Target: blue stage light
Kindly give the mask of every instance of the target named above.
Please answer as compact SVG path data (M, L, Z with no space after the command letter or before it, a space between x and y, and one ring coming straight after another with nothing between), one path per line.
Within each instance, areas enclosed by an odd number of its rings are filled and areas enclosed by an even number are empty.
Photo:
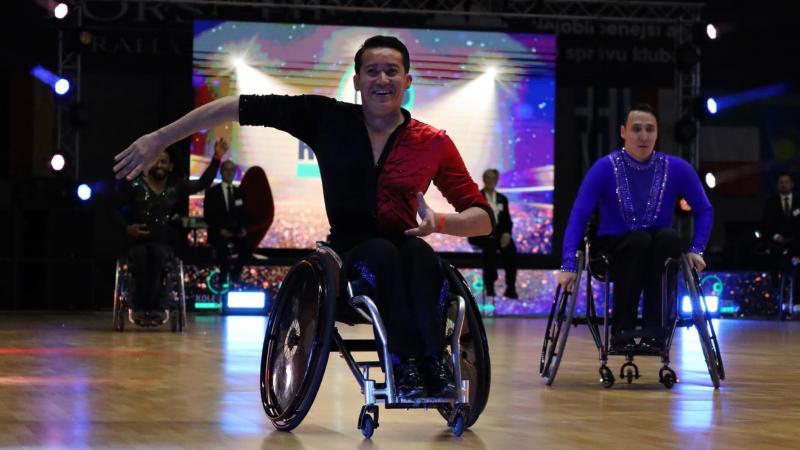
M709 97L706 101L706 108L709 113L713 115L717 113L718 111L718 106L716 101L713 97Z
M83 201L87 201L92 198L91 197L92 195L92 191L91 187L84 183L78 186L77 191L77 196Z

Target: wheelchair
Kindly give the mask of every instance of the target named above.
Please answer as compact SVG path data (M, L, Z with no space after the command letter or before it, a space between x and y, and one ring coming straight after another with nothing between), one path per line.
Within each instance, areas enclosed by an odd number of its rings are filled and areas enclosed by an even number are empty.
M611 388L615 382L614 374L608 366L608 356L613 355L625 356L625 363L620 367L619 376L629 384L640 377L638 368L634 362L634 356L660 356L662 364L659 374L659 382L670 390L678 381L675 371L669 367L670 362L669 353L676 328L694 326L697 330L709 374L714 388L718 389L725 376L719 345L696 270L691 265L686 254L667 260L662 275L662 330L667 330L664 348L658 354L638 351L618 352L609 348L610 308L610 260L604 253L586 259L585 255L590 255L588 241L584 250L578 250L578 272L573 293L561 292L561 286L557 287L548 318L540 359L539 371L548 386L554 382L561 361L563 357L570 328L582 324L587 325L598 351L601 365L599 369L601 383L606 388ZM679 301L669 301L677 298L677 276L669 277L670 272L680 273L692 307L691 317L682 318L678 311ZM576 317L575 312L576 300L580 288L583 271L587 273L585 282L586 302L586 317ZM602 282L603 298L602 318L597 315L592 288L592 278ZM633 334L628 337L642 337L653 336L652 331L642 330L640 334ZM602 333L599 324L603 324Z
M172 332L182 332L186 327L186 303L184 283L184 270L182 261L176 255L170 255L167 259L161 285L162 309L151 311L145 311L143 316L138 316L134 313L133 300L135 293L135 285L128 257L117 260L115 274L115 284L113 304L113 327L116 331L123 332L127 322L144 327L150 327L159 326L168 322Z
M341 279L342 259L326 245L320 245L313 253L294 265L285 278L272 306L262 351L260 378L260 388L263 407L269 419L277 430L290 431L300 424L311 407L322 380L329 354L333 352L340 353L360 386L364 401L356 425L365 438L370 438L379 424L379 403L384 403L386 409L436 408L456 436L475 423L487 403L490 384L490 366L487 338L477 305L460 273L448 263L444 265L450 288L442 325L446 343L445 354L455 379L456 398L425 398L407 399L397 395L385 329L375 303L367 295L354 295L351 283ZM350 325L372 325L376 339L342 339L335 322ZM377 352L377 361L356 361L352 352ZM371 377L370 369L380 370L385 374L382 382Z

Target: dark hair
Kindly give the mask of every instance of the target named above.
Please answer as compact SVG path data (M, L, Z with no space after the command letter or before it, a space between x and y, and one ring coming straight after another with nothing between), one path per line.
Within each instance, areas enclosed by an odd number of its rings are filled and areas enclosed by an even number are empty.
M776 180L777 180L784 176L789 177L792 182L794 182L794 177L792 173L787 170L782 170L777 173Z
M494 173L495 176L499 178L499 174L500 175L498 170L494 168L489 168L491 169L486 169L483 173L482 177L486 177L489 173Z
M372 48L388 48L396 50L401 53L403 60L403 65L407 74L410 69L410 56L407 48L398 38L391 36L385 36L377 35L369 38L365 41L356 53L354 59L356 75L359 73L361 66L361 59L365 50Z
M649 104L645 103L636 103L626 111L623 120L622 125L626 125L631 112L636 111L648 113L652 115L656 118L656 121L658 121L658 118L653 107Z

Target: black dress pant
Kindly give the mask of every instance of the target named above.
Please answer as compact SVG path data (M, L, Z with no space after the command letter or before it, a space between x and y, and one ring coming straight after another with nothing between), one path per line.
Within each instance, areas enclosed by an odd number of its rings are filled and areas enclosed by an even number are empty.
M132 246L129 253L129 261L135 288L132 302L135 310L153 310L159 308L162 302L162 290L166 263L171 254L170 246L160 242L146 242Z
M211 243L215 250L216 258L220 268L220 277L221 283L226 283L230 275L232 280L238 280L241 274L242 269L251 256L252 251L245 237L227 239L220 236L214 239ZM233 260L233 252L238 256Z
M484 288L488 295L494 295L494 284L498 277L498 262L502 262L502 265L505 272L506 294L516 293L517 255L517 250L513 240L504 248L500 247L499 239L489 238L484 238L477 242L482 251L481 261L482 263L482 273Z
M644 292L643 321L643 328L660 327L662 313L661 284L665 261L669 258L676 258L680 256L682 245L680 238L673 228L661 228L636 231L616 236L600 236L594 239L591 247L594 254L600 251L608 253L611 259L611 279L613 283L613 310L612 333L618 335L623 330L631 330L635 327L640 295ZM673 298L668 298L668 308L674 308Z
M344 271L349 280L354 280L355 295L368 295L375 301L386 329L389 349L394 356L400 359L432 357L439 357L443 348L443 311L449 288L439 258L427 242L415 237L392 239L374 238L357 245L344 254Z

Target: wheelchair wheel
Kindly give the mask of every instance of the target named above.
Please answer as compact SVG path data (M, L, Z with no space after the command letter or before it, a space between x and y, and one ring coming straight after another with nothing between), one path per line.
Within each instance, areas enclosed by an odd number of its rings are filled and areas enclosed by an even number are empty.
M462 377L469 382L468 408L463 417L463 429L468 428L475 423L487 404L490 390L491 376L488 342L485 330L476 301L472 295L466 282L460 272L447 263L444 268L451 290L452 294L464 297L466 304L466 312L463 326L459 342L461 347L461 369ZM445 326L449 323L455 323L458 305L451 301L446 313ZM444 418L449 420L453 411L451 404L436 407ZM446 341L451 334L452 330L446 330Z
M113 327L116 331L123 332L125 327L125 318L126 309L124 305L123 296L127 294L123 291L127 288L126 284L127 270L124 263L122 263L118 260L116 264L115 275L115 282L113 304L113 314L112 321Z
M692 306L692 315L694 325L698 332L703 353L712 383L715 389L720 388L720 380L724 378L724 370L722 363L721 355L711 319L706 307L697 273L691 266L686 255L682 255L681 260L681 266L685 282L689 293Z
M295 265L286 276L271 310L262 351L260 381L262 404L267 415L277 430L290 431L301 423L311 406L321 383L327 362L335 315L335 306L338 290L338 265L328 253L316 252Z
M578 270L573 293L562 292L560 286L557 288L548 319L540 359L540 374L545 380L546 385L552 385L565 350L567 340L574 313L576 300L581 281L583 262L582 253L578 261Z

